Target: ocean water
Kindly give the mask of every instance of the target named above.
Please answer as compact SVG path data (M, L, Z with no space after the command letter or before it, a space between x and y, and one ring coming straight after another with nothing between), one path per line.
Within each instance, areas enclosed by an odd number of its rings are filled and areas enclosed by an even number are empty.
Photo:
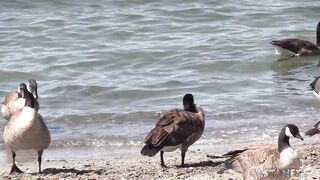
M319 20L320 1L307 0L302 3L296 0L268 0L261 2L253 0L235 1L191 1L179 0L154 2L145 0L116 1L102 0L97 1L43 0L5 0L0 2L0 95L3 100L7 92L17 89L18 84L32 78L38 81L39 100L41 108L39 113L43 115L51 133L52 143L47 153L52 154L48 159L64 159L69 149L79 148L81 152L94 151L95 158L102 154L114 155L125 149L138 155L145 136L155 123L155 113L182 106L182 96L187 93L193 93L196 103L204 107L206 114L206 128L202 137L196 144L202 150L206 147L217 147L221 152L239 144L253 144L269 142L276 142L277 135L282 126L288 123L293 123L305 130L319 120L320 103L313 95L309 86L315 76L319 74L319 57L299 58L283 61L277 61L272 47L268 42L272 40L291 37L306 39L314 42L316 26ZM1 135L0 136L0 161L11 161ZM79 154L69 158L92 157L91 153ZM0 129L2 133L6 122L0 118Z

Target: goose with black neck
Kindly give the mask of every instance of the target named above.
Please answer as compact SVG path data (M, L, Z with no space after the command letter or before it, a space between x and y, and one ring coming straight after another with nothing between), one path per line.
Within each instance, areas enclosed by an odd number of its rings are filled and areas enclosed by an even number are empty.
M152 157L160 151L160 158L162 167L166 167L164 161L163 156L164 152L171 152L179 148L180 148L181 152L181 168L185 165L184 161L186 152L191 145L200 138L204 130L205 122L205 117L203 109L199 106L194 104L193 94L186 94L183 98L183 109L173 109L168 111L161 116L158 120L155 126L148 134L145 139L145 143L146 145L142 148L141 153L142 155Z
M12 153L12 158L13 162L10 174L15 173L23 173L17 166L15 162L15 159L17 151L31 149L36 151L38 155L39 173L41 173L42 156L44 149L48 148L51 139L49 131L41 115L37 113L37 111L35 108L35 99L32 93L27 90L27 86L22 82L19 87L19 92L21 95L21 97L25 99L25 104L21 111L18 111L12 114L4 129L4 143L8 146Z
M226 162L227 167L232 169L238 172L243 172L245 179L253 179L257 178L253 172L259 171L261 172L265 172L265 170L284 169L299 169L301 165L300 157L298 153L292 148L288 140L293 137L303 140L301 135L297 126L293 124L288 124L283 127L278 137L278 142L277 146L274 144L268 144L257 146L250 147L239 150L232 151L223 155L230 158Z

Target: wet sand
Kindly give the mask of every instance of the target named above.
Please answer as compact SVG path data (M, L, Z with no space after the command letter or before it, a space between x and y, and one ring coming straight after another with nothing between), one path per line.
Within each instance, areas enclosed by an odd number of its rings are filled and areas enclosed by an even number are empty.
M220 179L224 180L237 179L243 179L241 174L231 170L225 169L224 162L225 159L215 159L211 158L212 154L203 153L199 151L188 151L186 158L187 165L183 168L179 167L180 161L180 157L178 152L172 153L165 153L165 162L168 167L164 168L160 167L160 161L159 154L151 158L141 156L135 157L120 157L106 160L102 159L74 160L47 160L43 162L43 173L38 175L37 161L16 164L26 173L17 175L8 175L11 164L1 165L0 174L1 179ZM320 163L318 159L320 156L319 144L315 144L313 145L305 145L300 148L297 148L300 153L303 164L302 170L305 171L302 179L319 179L320 175Z

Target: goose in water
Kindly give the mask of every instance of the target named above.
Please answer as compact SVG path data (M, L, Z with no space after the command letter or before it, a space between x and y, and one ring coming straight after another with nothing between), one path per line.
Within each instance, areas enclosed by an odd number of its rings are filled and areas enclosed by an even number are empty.
M320 81L320 76L317 76L314 80L310 85L310 86L312 89L314 95L319 99L320 99L320 93L319 95L320 91L320 83L319 79Z
M288 124L283 127L279 135L278 140L278 146L269 144L265 145L250 147L240 150L231 151L223 156L231 158L226 161L227 167L228 167L238 172L243 172L245 179L254 179L258 178L259 172L262 173L266 170L272 170L279 169L277 170L294 169L298 169L301 165L300 158L298 154L291 146L289 142L290 137L294 137L303 140L302 136L300 135L299 130L297 126L292 124Z
M17 91L12 91L7 94L1 108L1 112L3 117L7 120L9 120L12 114L13 114L16 112L21 111L24 106L25 102L25 98L21 98L21 94ZM39 109L39 104L37 100L38 98L37 87L37 83L34 79L30 79L29 81L28 79L28 84L27 88L30 93L32 93L35 99L35 106L37 112Z
M3 140L4 138L4 143L8 146L12 153L13 164L10 173L11 174L15 172L18 173L22 173L15 163L16 152L20 150L32 149L37 151L38 157L39 169L39 173L41 173L41 168L42 156L44 149L48 148L50 141L50 134L46 125L41 115L36 112L35 105L36 100L33 95L27 89L26 85L23 82L19 87L19 93L21 94L21 98L25 99L25 103L21 111L14 112L11 116L4 129Z
M313 128L309 130L305 133L307 136L312 136L318 134L320 134L320 128L319 130L320 126L319 128L320 122L320 121L316 123L314 127L315 128Z
M316 44L312 43L312 42L295 38L277 40L268 42L274 46L276 54L278 57L278 59L287 59L298 56L311 56L320 55L320 21L317 26L316 35Z
M156 124L154 128L148 134L145 139L145 145L141 151L141 155L152 157L160 151L161 165L163 167L165 167L163 156L164 152L171 152L179 148L180 148L181 152L181 165L183 168L184 164L185 154L189 146L191 145L200 138L204 130L205 122L205 117L203 109L201 107L194 104L193 94L186 94L183 99L183 109L173 109L166 112L158 119Z

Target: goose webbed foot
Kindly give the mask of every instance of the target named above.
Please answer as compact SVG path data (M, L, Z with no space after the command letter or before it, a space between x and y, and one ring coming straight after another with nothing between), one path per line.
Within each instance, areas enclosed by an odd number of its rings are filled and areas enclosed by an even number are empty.
M24 172L20 170L16 165L17 164L13 164L11 169L10 174L11 175L15 173L20 174Z

